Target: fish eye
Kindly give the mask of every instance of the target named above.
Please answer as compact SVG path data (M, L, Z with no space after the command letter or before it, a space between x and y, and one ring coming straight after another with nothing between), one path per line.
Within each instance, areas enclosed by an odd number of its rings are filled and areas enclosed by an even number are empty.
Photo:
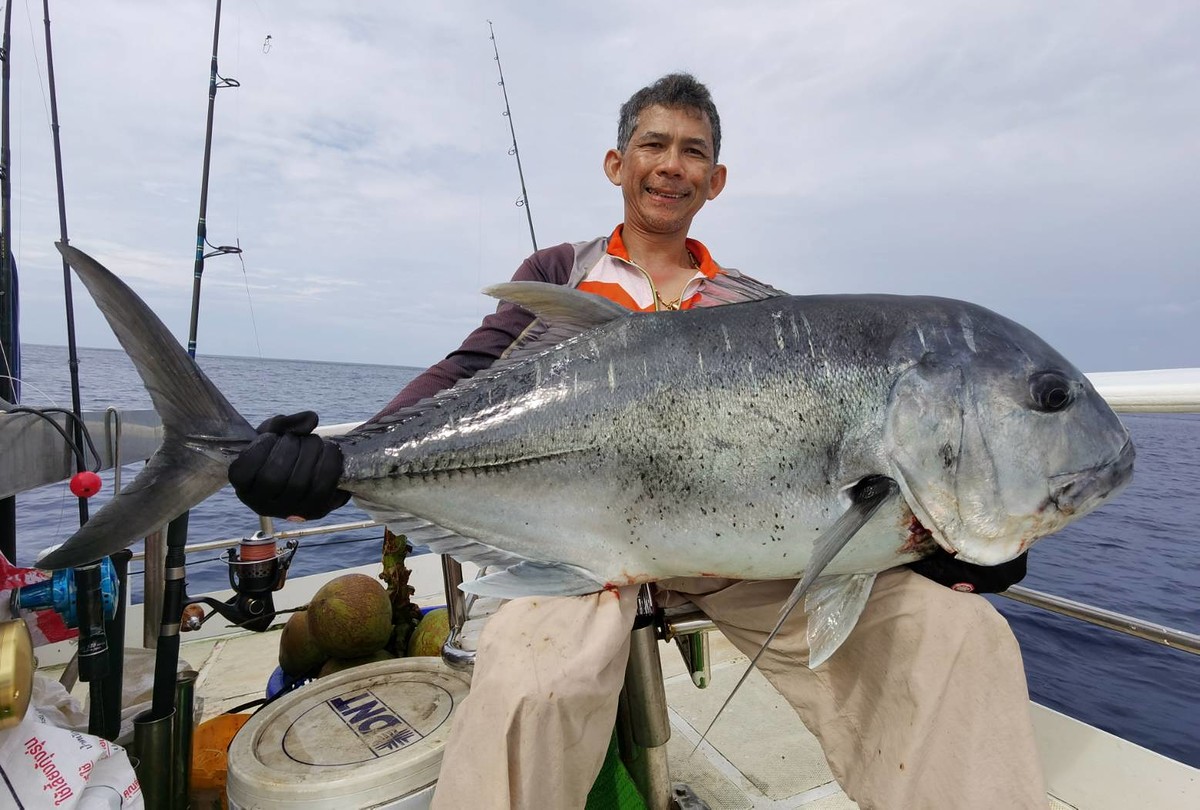
M1074 397L1070 380L1060 372L1054 371L1045 371L1033 375L1030 379L1030 392L1033 409L1044 412L1055 412L1062 411L1070 405Z

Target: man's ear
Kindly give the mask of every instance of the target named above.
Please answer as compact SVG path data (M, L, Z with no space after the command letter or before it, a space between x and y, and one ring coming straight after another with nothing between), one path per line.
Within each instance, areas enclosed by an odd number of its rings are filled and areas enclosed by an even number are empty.
M617 149L610 149L605 155L603 165L605 174L614 185L621 186L621 178L620 173L623 162L623 155Z
M711 200L717 197L721 192L725 186L727 179L727 170L725 165L721 164L717 164L714 168L710 181L710 185L707 199Z

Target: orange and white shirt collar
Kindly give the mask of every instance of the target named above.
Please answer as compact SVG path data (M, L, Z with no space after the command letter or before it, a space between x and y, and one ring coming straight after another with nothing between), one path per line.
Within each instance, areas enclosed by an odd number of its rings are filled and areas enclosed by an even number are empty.
M655 294L648 275L632 261L622 238L623 224L618 224L610 236L605 255L589 272L579 285L579 289L603 296L635 311L651 312L656 310ZM702 306L702 289L705 282L723 271L712 258L707 248L697 240L688 238L685 245L698 264L696 273L686 286L678 308L685 309Z

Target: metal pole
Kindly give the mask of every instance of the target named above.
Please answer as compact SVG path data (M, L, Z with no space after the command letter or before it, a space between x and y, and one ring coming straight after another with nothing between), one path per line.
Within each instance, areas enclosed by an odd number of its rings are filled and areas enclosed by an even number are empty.
M629 724L627 729L620 729L617 736L623 743L622 757L649 810L667 810L670 806L672 788L667 757L667 746L671 733L653 613L641 613L642 603L651 604L649 586L643 586L639 599L639 613L631 634L631 643L622 696L625 711L619 713Z
M1200 635L1189 633L1071 600L1018 586L1013 586L998 595L1036 607L1157 643L1175 649L1193 654L1200 654Z

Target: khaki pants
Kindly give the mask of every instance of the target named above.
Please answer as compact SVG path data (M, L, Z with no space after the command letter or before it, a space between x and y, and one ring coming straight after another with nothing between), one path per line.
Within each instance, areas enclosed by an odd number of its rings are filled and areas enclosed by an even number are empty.
M757 665L820 740L834 776L862 810L950 810L954 808L1045 808L1047 803L1029 716L1028 698L1020 652L1006 622L983 597L955 592L903 568L880 574L858 625L831 659L815 671L807 669L806 618L798 608ZM496 809L569 810L581 808L606 753L628 654L629 635L636 609L636 588L572 598L525 598L507 604L490 619L481 636L471 692L455 719L433 805L436 810ZM659 582L661 600L668 605L680 595L700 607L741 651L753 655L768 633L795 581L744 582L702 579Z

